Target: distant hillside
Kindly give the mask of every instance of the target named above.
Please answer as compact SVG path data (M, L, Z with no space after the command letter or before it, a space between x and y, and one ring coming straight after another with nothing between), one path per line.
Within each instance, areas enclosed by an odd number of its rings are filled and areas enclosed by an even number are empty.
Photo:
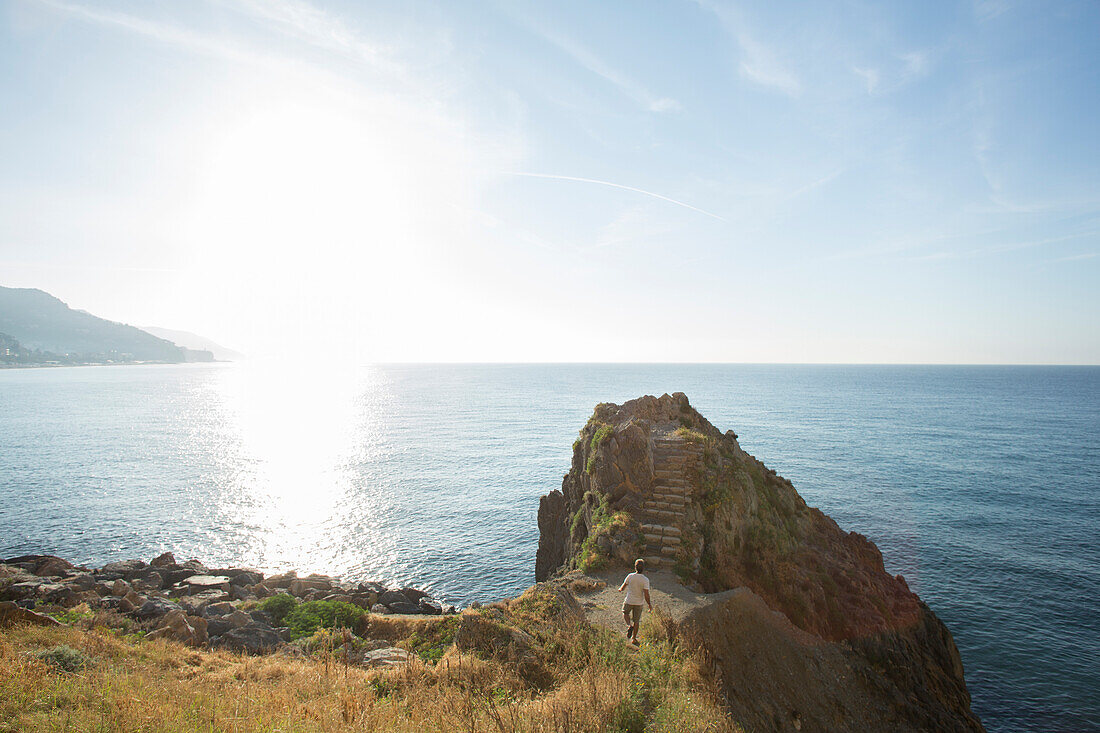
M176 363L197 359L179 346L135 327L102 319L85 312L72 309L60 300L42 290L0 287L0 332L19 342L22 348L34 352L43 352L43 357L61 356L76 357L87 362L151 361Z
M160 338L168 340L181 347L191 350L203 350L211 352L215 360L222 361L238 361L245 358L243 354L220 345L204 337L190 332L163 328L146 326L141 329Z

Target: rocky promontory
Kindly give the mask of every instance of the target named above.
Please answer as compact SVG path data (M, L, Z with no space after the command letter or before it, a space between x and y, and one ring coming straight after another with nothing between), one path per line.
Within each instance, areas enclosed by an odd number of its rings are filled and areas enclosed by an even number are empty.
M846 532L821 511L807 505L790 482L741 449L733 431L721 432L691 406L686 396L680 393L597 406L573 447L572 466L561 487L540 499L536 579L547 580L574 571L598 574L629 567L637 557L705 599L684 616L683 632L705 649L732 717L757 729L860 730L983 730L971 708L960 656L948 629L901 578L886 572L879 549L862 534Z

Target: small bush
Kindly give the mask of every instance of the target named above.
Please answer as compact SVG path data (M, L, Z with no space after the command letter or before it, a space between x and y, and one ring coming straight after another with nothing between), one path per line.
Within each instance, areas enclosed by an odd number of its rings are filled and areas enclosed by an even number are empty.
M283 624L289 628L292 639L310 636L320 629L344 628L355 629L363 619L364 611L357 606L345 602L335 601L309 601L296 606L284 617Z
M297 606L298 602L295 597L285 593L278 593L267 598L260 602L259 609L270 615L277 625L281 626L286 616Z
M33 656L39 660L48 664L60 671L68 673L74 673L79 671L90 664L90 659L82 652L66 645L60 645L37 651Z
M589 445L589 455L586 464L586 473L591 474L594 472L597 453L599 448L608 442L614 434L614 429L611 425L603 424L595 431Z

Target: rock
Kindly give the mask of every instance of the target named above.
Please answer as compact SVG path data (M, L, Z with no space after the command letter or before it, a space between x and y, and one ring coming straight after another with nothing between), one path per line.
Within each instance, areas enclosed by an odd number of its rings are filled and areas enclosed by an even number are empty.
M259 609L255 609L248 612L254 622L261 625L274 626L274 619L265 611Z
M385 592L387 589L383 584L373 581L369 581L365 582L360 582L355 591L360 594L367 594L372 593L378 595Z
M383 648L367 652L363 655L362 666L369 668L386 669L403 667L409 663L410 657L409 651L396 647L387 646Z
M124 577L129 574L139 571L147 566L143 561L132 559L130 560L121 561L106 564L99 571L103 573L117 573Z
M222 619L233 628L240 628L256 622L251 615L243 611L236 610L224 617Z
M5 564L19 567L28 572L41 577L61 577L74 568L73 564L61 558L50 555L25 555L6 560Z
M391 613L390 609L382 603L378 603L370 608L370 613L384 615Z
M276 631L268 627L253 624L243 627L230 629L221 635L215 644L216 648L226 649L237 652L255 655L268 653L277 649L285 643Z
M225 617L214 616L206 619L207 623L207 628L209 637L214 640L233 628L225 619Z
M89 573L80 573L67 579L63 582L75 591L90 591L96 588L97 582L93 576Z
M205 645L208 639L206 621L200 617L186 615L180 610L175 610L163 616L157 629L147 635L146 639L170 639L194 647Z
M289 571L285 573L274 575L268 577L262 581L263 585L269 589L283 589L288 588L291 583L298 578L295 571Z
M200 609L200 615L208 619L214 616L223 616L234 612L236 608L232 603L225 601L211 603L205 606Z
M352 596L342 593L335 593L324 596L321 600L346 603L350 604L354 602L354 598Z
M118 610L122 613L131 613L136 611L144 606L148 599L132 590L127 595L122 598L118 605Z
M177 563L176 559L173 553L169 552L165 552L155 558L150 562L150 566L157 568L175 566Z
M406 597L408 601L415 604L419 602L420 599L430 596L427 592L411 587L406 587L401 589L400 588L400 593Z
M419 612L430 615L439 615L443 614L444 609L442 604L439 602L430 598L425 597L418 600Z
M399 614L421 614L422 611L419 605L406 602L395 602L387 606L392 613Z
M11 584L0 593L0 598L6 601L14 601L35 598L38 596L38 589L45 584L42 580L27 581Z
M150 598L135 611L133 615L139 619L144 620L159 618L169 613L182 610L178 604L177 604L162 598Z
M332 587L332 583L328 578L312 577L304 579L293 579L286 588L290 594L300 598L304 597L315 591L329 591Z
M565 499L561 491L555 490L540 498L538 513L539 540L536 555L536 563L535 576L537 581L543 581L549 578L555 571L566 563L566 547L569 535L569 521Z
M41 626L61 626L59 622L52 618L23 608L13 602L7 601L0 601L0 628L5 628L22 624Z
M192 575L182 581L182 585L186 585L192 589L191 593L199 593L209 590L218 590L224 592L228 592L230 588L229 580L226 576L203 575Z
M132 579L131 584L134 589L142 592L146 592L159 590L164 587L164 580L162 575L155 571L150 571Z
M369 611L375 604L377 601L377 595L372 595L357 594L352 596L349 602L359 607Z
M388 590L379 596L378 602L390 607L395 603L399 603L410 604L411 602L409 598L399 591Z
M263 581L264 577L262 573L252 570L238 570L236 571L224 573L230 580L231 586L251 586Z
M111 595L122 597L129 593L132 589L129 583L119 578L109 585Z

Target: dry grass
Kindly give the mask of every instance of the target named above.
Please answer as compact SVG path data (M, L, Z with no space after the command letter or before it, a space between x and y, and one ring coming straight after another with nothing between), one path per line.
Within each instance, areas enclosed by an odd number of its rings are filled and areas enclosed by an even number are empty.
M650 623L642 650L628 650L619 637L569 620L552 596L529 593L519 599L464 618L468 630L460 650L452 643L436 665L415 660L401 669L373 672L342 664L339 650L302 659L284 656L242 657L222 652L194 651L170 642L128 639L101 628L15 628L0 632L0 731L155 731L159 732L348 731L485 731L736 731L717 706L712 687L695 663L676 649L672 629ZM371 636L389 638L402 644L448 642L451 631L441 624L378 620ZM64 644L87 656L89 663L79 672L65 673L35 657L34 652ZM500 644L500 638L524 640L522 648Z

